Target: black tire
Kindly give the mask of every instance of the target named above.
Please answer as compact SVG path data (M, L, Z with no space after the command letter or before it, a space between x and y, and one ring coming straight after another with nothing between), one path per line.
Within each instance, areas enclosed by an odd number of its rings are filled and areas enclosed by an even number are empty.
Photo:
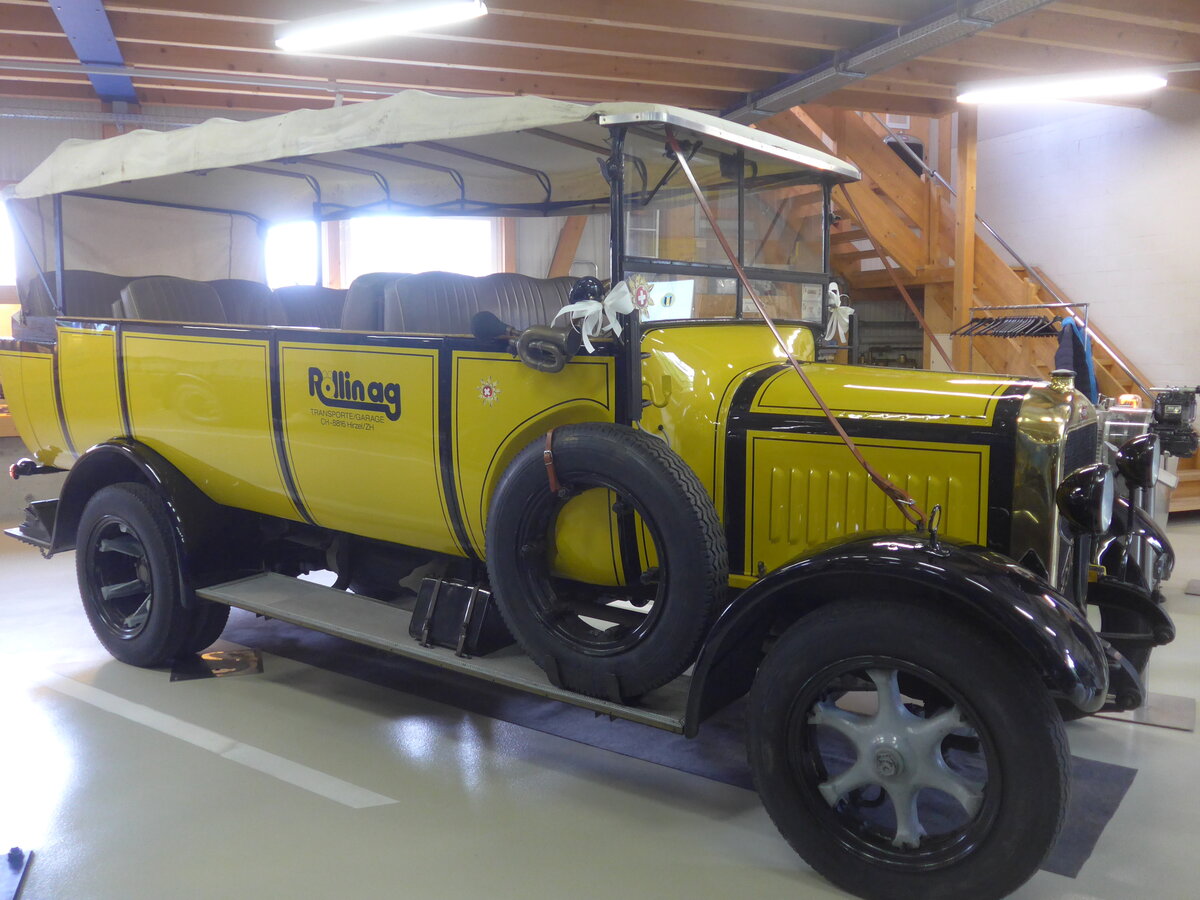
M797 622L777 641L759 670L750 698L749 754L756 787L772 819L793 848L820 874L857 896L882 900L987 900L1006 896L1032 876L1056 840L1068 802L1070 761L1063 725L1054 705L1034 672L976 629L940 614L913 605L849 601L822 608Z
M561 427L554 432L553 456L558 479L569 495L592 489L608 490L631 521L641 520L657 554L658 566L623 588L601 588L552 577L548 563L557 515L568 500L549 491L542 438L523 450L504 473L493 497L487 524L487 567L497 604L509 629L528 655L569 689L594 696L632 699L672 680L692 662L724 595L729 575L725 538L713 504L693 472L665 443L640 431L608 422ZM632 600L636 610L611 606L620 599Z
M96 636L114 658L131 665L149 667L164 665L179 656L188 638L196 635L196 610L183 608L176 542L162 501L149 487L136 483L118 483L98 490L84 507L77 532L76 569L83 605Z
M179 648L178 655L186 655L200 652L211 646L221 635L227 623L231 608L223 604L204 600L193 596L191 602L196 605L192 612L193 620L192 629Z

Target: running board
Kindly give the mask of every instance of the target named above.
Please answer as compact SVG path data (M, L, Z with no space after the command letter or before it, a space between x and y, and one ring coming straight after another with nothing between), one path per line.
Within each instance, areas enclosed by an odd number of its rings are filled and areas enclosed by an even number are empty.
M628 706L576 693L551 685L543 671L514 645L483 657L466 658L456 656L453 650L423 646L408 633L411 612L374 599L275 573L264 573L195 591L199 597L311 629L523 691L675 733L683 733L690 677L684 676L640 698L638 706Z

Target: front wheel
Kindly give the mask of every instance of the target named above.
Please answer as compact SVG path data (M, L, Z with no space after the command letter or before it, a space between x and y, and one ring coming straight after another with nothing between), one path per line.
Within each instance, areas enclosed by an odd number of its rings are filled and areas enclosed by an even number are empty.
M1069 786L1069 756L1063 726L1055 706L1032 670L973 628L948 617L911 605L850 601L821 609L795 623L771 649L756 678L750 706L749 755L757 789L772 819L793 848L820 874L859 897L893 900L1005 897L1032 876L1055 842L1066 809Z

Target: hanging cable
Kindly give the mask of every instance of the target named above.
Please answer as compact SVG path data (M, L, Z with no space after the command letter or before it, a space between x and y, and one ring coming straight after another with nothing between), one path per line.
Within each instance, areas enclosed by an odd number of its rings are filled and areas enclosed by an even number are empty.
M719 225L686 159L672 127L666 126L667 145L688 181L700 207L746 292L758 310L789 361L837 434L875 485L887 495L908 522L920 530L924 529L926 516L912 497L871 466L821 396L770 316Z
M946 364L951 372L957 371L954 364L938 339L928 325L923 315L896 274L885 253L873 237L864 219L844 185L838 184L843 197L886 270L922 329Z

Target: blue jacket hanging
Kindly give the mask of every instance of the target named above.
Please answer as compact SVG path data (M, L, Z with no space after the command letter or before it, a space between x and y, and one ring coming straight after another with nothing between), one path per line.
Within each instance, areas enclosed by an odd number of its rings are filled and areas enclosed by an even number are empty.
M1075 374L1075 386L1094 404L1098 399L1098 391L1093 362L1090 335L1072 318L1067 318L1063 323L1059 339L1059 346L1054 359L1056 368L1073 370Z

